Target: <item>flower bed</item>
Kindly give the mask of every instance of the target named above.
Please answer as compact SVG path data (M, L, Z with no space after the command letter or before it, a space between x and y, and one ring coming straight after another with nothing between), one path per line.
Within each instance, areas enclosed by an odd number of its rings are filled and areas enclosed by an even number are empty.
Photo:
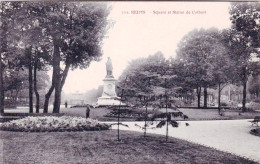
M252 134L260 137L260 128L256 128L258 129L253 129L249 132Z
M94 131L103 130L107 130L111 127L108 125L103 123L99 123L97 120L81 118L82 117L76 117L64 116L60 117L50 116L47 116L43 117L28 117L21 119L11 121L0 124L0 130L10 131L27 132L54 132L75 131Z

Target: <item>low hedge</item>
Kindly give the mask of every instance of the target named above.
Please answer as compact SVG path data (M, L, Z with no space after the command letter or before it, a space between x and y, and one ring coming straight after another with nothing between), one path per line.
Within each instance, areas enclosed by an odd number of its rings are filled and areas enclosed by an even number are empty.
M75 131L91 131L108 130L110 127L110 125L105 124L89 118L88 119L80 117L63 116L61 117L50 116L46 116L44 117L28 117L0 124L0 130L8 131L27 132L54 132Z

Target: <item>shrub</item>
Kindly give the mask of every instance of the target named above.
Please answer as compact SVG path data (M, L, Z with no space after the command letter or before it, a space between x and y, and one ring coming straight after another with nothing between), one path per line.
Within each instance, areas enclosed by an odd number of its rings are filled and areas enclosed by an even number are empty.
M233 107L238 107L238 102L236 101L229 101L228 104L228 106Z
M63 117L48 116L44 116L46 117L28 117L21 119L11 121L0 124L0 130L10 131L29 132L50 132L77 131L86 131L103 130L107 130L111 127L109 125L102 123L100 123L96 120L91 119L89 118L87 119L79 117L61 116Z
M252 134L258 136L260 136L260 128L256 128L258 129L253 129L249 132Z
M260 110L260 103L253 102L249 102L251 103L246 104L246 108L250 111Z
M221 104L220 102L221 106L225 107L229 105L225 102L221 102Z
M173 108L176 107L180 107L185 106L185 105L184 101L176 99L174 99L170 101L171 105L167 105L171 108L172 106Z
M226 101L223 101L222 99L221 106L225 107L229 107L234 108L238 107L238 102L230 100Z
M240 107L230 107L229 110L242 110L242 108Z
M260 103L260 97L256 98L253 100L252 101L252 102L259 103Z

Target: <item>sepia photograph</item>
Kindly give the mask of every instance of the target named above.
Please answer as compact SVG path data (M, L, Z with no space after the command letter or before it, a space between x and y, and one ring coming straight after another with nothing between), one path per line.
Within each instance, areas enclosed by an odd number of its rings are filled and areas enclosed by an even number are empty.
M256 1L235 2L231 1L80 1L0 1L0 164L206 164L260 164L260 17L260 2Z

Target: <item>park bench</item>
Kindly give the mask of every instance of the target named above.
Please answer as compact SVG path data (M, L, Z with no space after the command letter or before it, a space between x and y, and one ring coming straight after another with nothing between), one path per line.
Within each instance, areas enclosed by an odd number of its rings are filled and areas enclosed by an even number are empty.
M258 124L260 121L260 116L255 116L253 120L252 121L248 121L252 123L252 126L256 125L258 128Z

